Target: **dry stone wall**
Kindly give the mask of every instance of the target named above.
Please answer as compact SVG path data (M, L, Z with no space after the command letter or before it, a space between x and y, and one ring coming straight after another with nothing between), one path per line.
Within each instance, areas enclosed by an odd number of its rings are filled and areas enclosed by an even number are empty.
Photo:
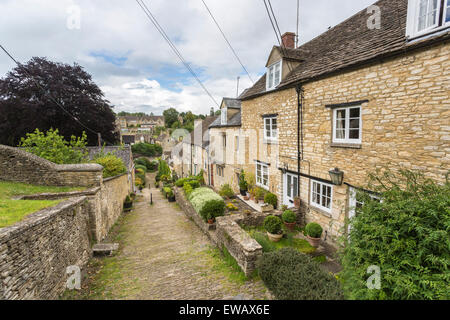
M67 280L66 267L73 266L84 267L91 256L91 242L89 228L89 217L86 197L77 197L63 202L52 208L45 209L30 215L24 220L10 227L0 229L0 300L5 299L56 299L64 292Z

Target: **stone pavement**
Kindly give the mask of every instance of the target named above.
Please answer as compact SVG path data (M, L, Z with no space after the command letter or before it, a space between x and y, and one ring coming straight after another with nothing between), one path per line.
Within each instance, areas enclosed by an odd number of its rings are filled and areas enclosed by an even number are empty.
M237 296L246 299L268 299L267 290L260 280L238 281L230 276L222 266L217 268L218 258L211 254L213 248L207 237L203 234L193 222L189 220L175 203L170 203L164 198L159 190L154 188L150 189L145 188L139 202L135 202L135 209L130 214L130 218L125 221L125 231L122 236L124 244L116 258L122 275L126 280L121 280L122 284L111 292L111 298L130 299L159 299L166 300L187 299L198 300L221 299L232 299ZM150 174L147 179L153 186L154 174ZM154 204L150 206L150 193L152 193Z

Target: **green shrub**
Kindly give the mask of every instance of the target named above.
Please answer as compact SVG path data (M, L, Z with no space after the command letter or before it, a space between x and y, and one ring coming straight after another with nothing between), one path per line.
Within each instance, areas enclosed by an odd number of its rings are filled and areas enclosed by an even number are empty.
M132 145L132 152L135 153L143 155L148 157L152 157L161 156L163 151L161 146L157 144L139 143Z
M48 160L57 164L76 164L88 161L88 154L86 146L87 144L87 137L84 131L81 137L72 136L70 141L66 141L62 135L59 135L58 129L55 130L51 129L44 133L37 129L32 133L27 133L26 138L22 138L19 147L23 147L28 152Z
M276 195L272 193L268 192L264 197L264 202L271 205L276 209L277 208L277 204L278 200Z
M93 160L94 162L103 166L103 178L106 178L116 176L127 172L127 170L122 160L122 159L119 158L111 154L106 155L101 157L97 157Z
M163 193L165 197L170 197L171 192L172 194L172 189L169 187L164 187L163 189Z
M258 200L264 200L264 198L267 192L266 190L260 187L257 187L254 189L255 197Z
M287 210L283 212L282 216L282 220L287 223L292 223L296 222L296 215L293 211L289 210Z
M275 296L279 300L343 300L343 295L339 284L333 275L327 273L320 268L319 264L308 256L292 248L284 248L273 252L264 253L262 257L257 263L257 267L261 278L267 287Z
M188 182L194 190L195 189L196 189L200 187L200 182L197 180L189 180Z
M241 170L241 172L239 176L239 186L240 190L245 191L249 190L248 189L248 184L245 178L245 174L243 170Z
M433 300L450 298L449 288L450 278L449 268L450 258L450 180L441 185L425 178L421 173L402 170L398 174L387 171L370 176L368 188L382 194L383 202L373 199L367 193L360 193L356 196L365 204L357 212L356 216L351 220L350 239L341 253L341 261L344 269L341 275L345 294L348 299L396 299ZM366 269L373 264L381 268L380 290L366 288L366 282L369 276Z
M193 192L193 188L192 187L189 183L185 182L183 186L183 189L187 197L189 197L192 192Z
M222 185L219 191L220 196L224 197L229 199L234 197L236 195L229 184L225 184L223 185Z
M187 178L182 178L178 180L175 183L176 186L179 187L183 187L184 185L188 180Z
M202 187L204 188L198 188L192 191L188 198L194 208L199 215L206 221L209 219L224 215L225 209L225 203L221 197L211 189Z
M264 219L264 223L263 225L265 230L270 233L273 234L281 234L282 232L282 223L281 219L275 216L269 216Z
M312 238L320 238L323 232L323 228L318 224L313 222L312 223L308 223L305 228L305 234L311 237Z
M147 172L147 167L142 165L135 165L135 170L142 169L140 170L144 170L144 172Z
M165 161L161 159L159 161L158 168L158 172L160 176L166 175L169 176L171 175L171 171L166 161Z
M260 232L255 232L253 236L254 239L261 245L263 252L271 252L277 250L276 244L268 239L266 235Z

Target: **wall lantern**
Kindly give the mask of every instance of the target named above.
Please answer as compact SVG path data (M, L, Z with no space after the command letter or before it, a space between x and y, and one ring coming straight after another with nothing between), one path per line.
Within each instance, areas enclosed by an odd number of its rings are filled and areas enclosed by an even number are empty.
M340 171L338 168L334 168L336 169L329 171L330 176L331 180L334 185L342 185L343 181L343 178L344 172Z
M283 163L282 173L285 174L289 169L289 167L287 163Z

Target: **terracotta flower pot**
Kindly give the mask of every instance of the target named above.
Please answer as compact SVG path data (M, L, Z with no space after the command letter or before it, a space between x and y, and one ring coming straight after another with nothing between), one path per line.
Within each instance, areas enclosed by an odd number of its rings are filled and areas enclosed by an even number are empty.
M294 231L296 224L296 222L292 223L290 223L284 222L285 226L289 229L287 230Z
M294 198L294 205L296 208L300 208L300 198L296 197L298 198Z
M307 238L307 240L313 247L318 248L320 244L321 238L313 238L308 235Z
M208 219L208 224L210 224L210 225L214 224L214 219Z
M270 241L274 242L278 242L282 239L283 235L284 234L278 234L280 235L274 234L270 234L272 233L267 232L267 235Z

